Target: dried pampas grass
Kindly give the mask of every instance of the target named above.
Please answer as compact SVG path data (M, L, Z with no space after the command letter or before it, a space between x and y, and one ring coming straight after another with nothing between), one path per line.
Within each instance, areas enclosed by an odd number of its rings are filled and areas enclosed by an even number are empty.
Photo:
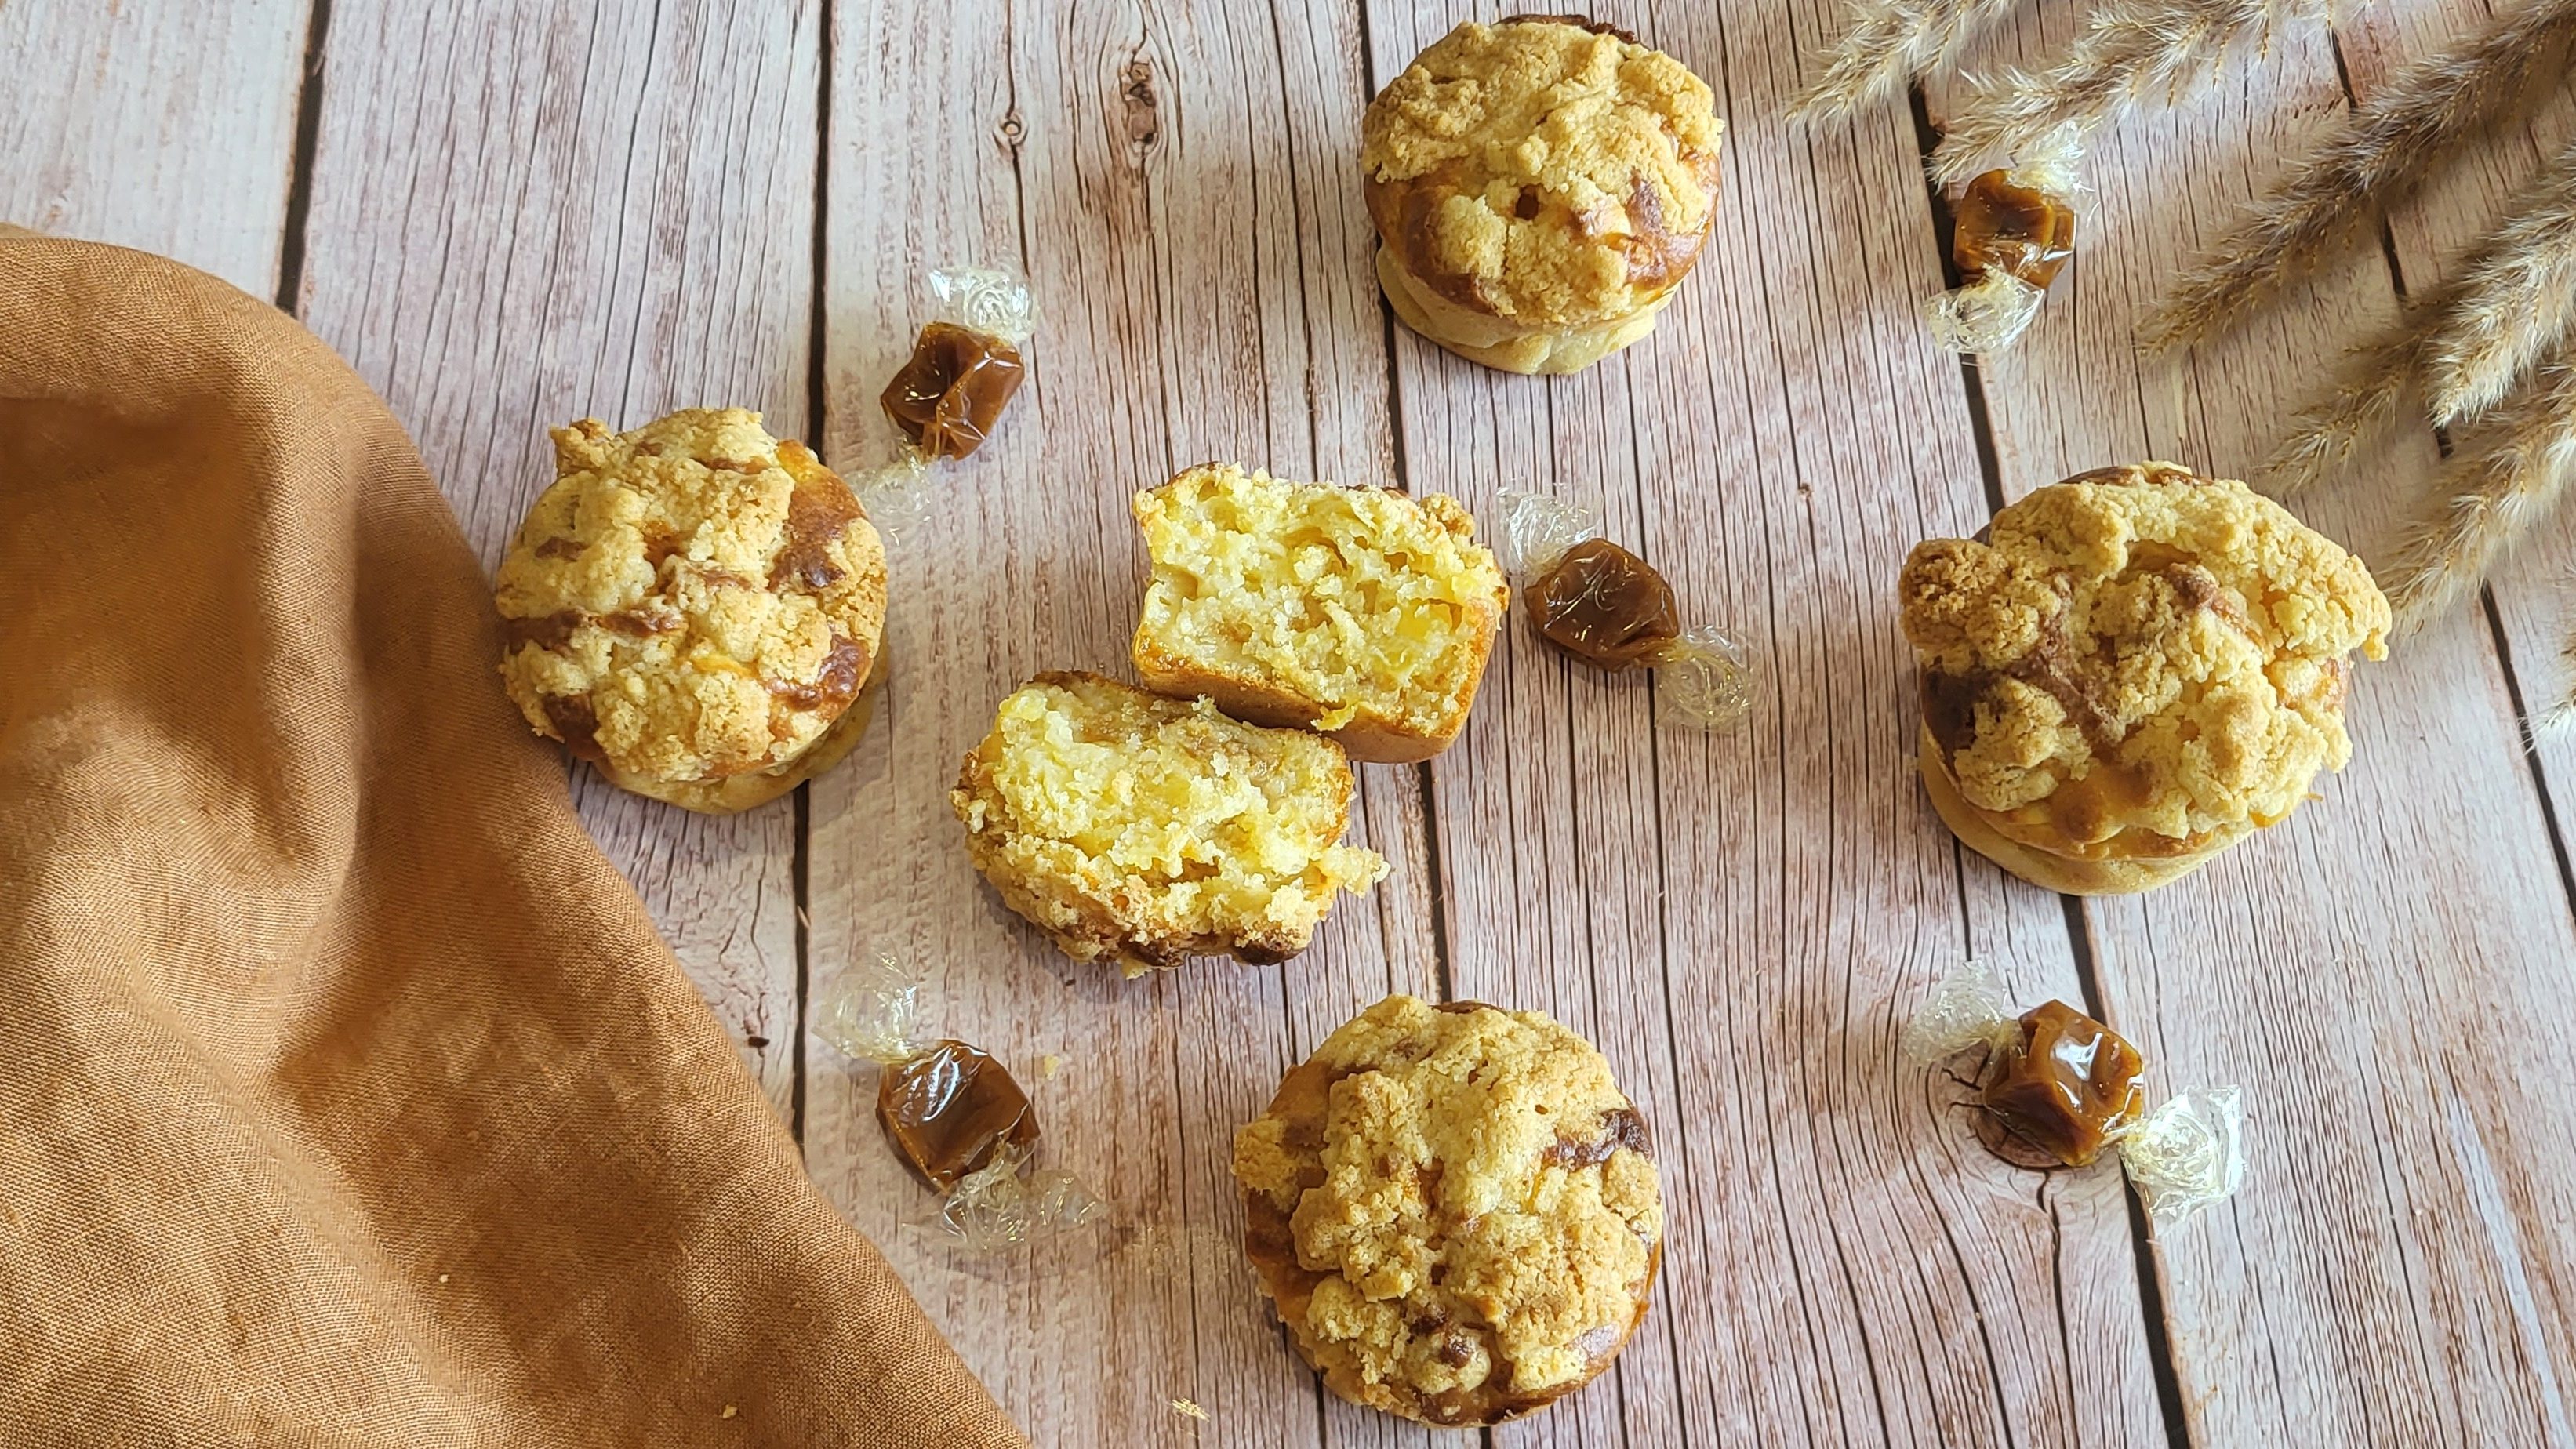
M1789 105L1791 119L1837 120L1879 100L1926 73L1980 29L2011 10L2013 0L1856 0L1848 7L1843 34L1821 59L1822 71Z
M2459 280L2457 297L2427 341L2424 364L2427 410L2437 426L2482 413L2506 397L2541 359L2559 346L2576 322L2576 141L2558 153L2539 179L2516 196L2503 223L2483 241Z
M2276 31L2289 23L2327 17L2332 0L2107 0L2089 18L2084 32L2062 60L2036 73L2013 71L1973 83L1971 96L1950 121L1932 160L1936 178L1948 185L1980 172L1991 158L2016 158L2065 129L2087 133L2147 98L2159 96L2168 105L2196 81L2216 73L2231 48L2250 39L2267 48Z
M2256 482L2266 491L2283 497L2303 490L2342 468L2362 444L2380 436L2396 421L2399 405L2413 382L2425 346L2420 327L2402 324L2398 330L2352 352L2324 399L2299 414L2290 433L2258 473Z
M2140 340L2152 350L2188 343L2212 334L2335 248L2364 233L2385 208L2411 194L2455 147L2519 107L2535 79L2561 77L2576 30L2576 0L2531 0L2478 33L2408 68L2355 113L2335 135L2283 175L2177 284L2140 330Z
M2469 596L2534 522L2546 516L2576 474L2576 354L2557 352L2532 389L2498 414L2503 436L2483 452L2458 454L2444 469L2441 481L2450 497L2441 518L2406 546L2389 589L2398 634L2412 634Z
M2398 404L2411 387L2422 387L2427 422L2444 427L2477 417L2506 397L2576 328L2576 143L2572 143L2508 207L2506 220L2484 237L2437 295L2409 311L2396 326L2352 354L2325 398L2300 414L2290 433L2259 476L2268 489L2286 495L2323 479L2397 420Z

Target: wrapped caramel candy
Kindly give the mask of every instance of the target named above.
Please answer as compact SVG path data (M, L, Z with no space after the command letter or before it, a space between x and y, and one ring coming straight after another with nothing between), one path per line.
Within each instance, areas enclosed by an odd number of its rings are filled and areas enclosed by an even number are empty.
M2062 1002L2053 1000L2015 1016L1990 965L1970 960L1938 983L1899 1044L1906 1057L1929 1066L1971 1051L1983 1051L1974 1101L2011 1140L2050 1162L2078 1167L2092 1163L2106 1145L2116 1150L2157 1227L2169 1228L2232 1194L2242 1180L2241 1090L2233 1086L2185 1091L2150 1111L2145 1108L2144 1063L2134 1047L2110 1028Z
M1034 309L1027 285L1014 271L980 267L942 267L930 272L930 283L941 304L940 314L921 328L914 350L880 394L881 406L905 440L894 461L850 475L850 480L880 530L894 535L918 521L927 504L931 467L968 456L985 442L1027 374L1021 349L1035 329Z
M952 1039L928 1040L918 1034L919 982L889 957L851 967L817 1002L812 1031L847 1056L879 1064L878 1116L890 1142L915 1174L944 1196L935 1224L972 1254L991 1254L1083 1229L1101 1218L1106 1206L1069 1172L1032 1166L1038 1124L1025 1092L995 1058L968 1043Z
M1497 550L1540 636L1559 652L1610 672L1642 667L1657 670L1658 719L1672 726L1712 732L1739 724L1751 713L1754 684L1749 645L1720 625L1685 626L1675 594L1661 574L1635 553L1599 537L1597 521L1588 509L1548 495L1508 490Z
M1954 352L1983 354L1999 351L2018 338L2037 314L2045 292L2073 254L2075 171L2081 152L2072 129L2062 131L2039 155L2019 166L1988 171L1970 180L1954 206L1953 260L1961 275L1961 286L1926 300L1925 317L1937 345Z

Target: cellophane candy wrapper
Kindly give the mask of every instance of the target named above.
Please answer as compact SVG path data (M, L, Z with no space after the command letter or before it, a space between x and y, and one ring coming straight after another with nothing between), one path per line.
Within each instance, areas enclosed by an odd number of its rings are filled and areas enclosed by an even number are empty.
M1070 1172L1032 1165L1033 1148L1005 1143L985 1166L966 1176L942 1202L936 1215L917 1220L954 1238L960 1250L972 1255L992 1256L1071 1236L1102 1221L1107 1205Z
M1555 496L1534 491L1506 490L1500 495L1503 506L1502 527L1494 541L1497 560L1516 589L1549 572L1570 548L1600 535L1597 517L1587 508Z
M910 1060L932 1044L918 1032L921 978L889 956L881 955L846 969L815 1005L810 1032L848 1057L888 1066Z
M930 273L931 286L942 306L942 318L965 328L999 338L1016 348L1026 343L1037 327L1034 301L1025 279L1014 269L963 265L934 268Z
M1686 627L1648 665L1656 671L1657 723L1677 729L1715 733L1736 726L1748 718L1756 698L1753 646L1740 635L1720 625L1703 624ZM1507 490L1501 494L1503 518L1493 541L1497 559L1516 590L1525 590L1550 573L1572 548L1602 536L1597 515L1582 505L1536 490Z
M961 1178L932 1215L912 1220L954 1238L959 1249L970 1256L992 1256L1071 1235L1106 1218L1108 1205L1069 1171L1035 1166L1033 1146L1005 1142L985 1165ZM849 1057L892 1069L938 1044L920 1029L921 977L888 955L852 965L817 1001L809 1028L817 1038Z
M2232 1086L2186 1089L2107 1136L2157 1229L2167 1230L2233 1195L2242 1182L2242 1089ZM1976 1047L1997 1053L2013 1045L2019 1034L2018 1015L1991 964L1972 958L1942 975L1898 1040L1901 1057L1916 1067L1931 1067Z
M2243 1175L2241 1089L2228 1086L2186 1091L2166 1101L2114 1136L2114 1144L2149 1216L2159 1229L2169 1228L2233 1195Z
M1986 355L2001 352L2018 338L2038 315L2045 292L2007 272L1987 271L1959 287L1924 299L1923 318L1936 346L1953 353Z
M1025 279L1015 269L969 265L935 266L929 273L930 288L940 304L935 318L998 339L1018 350L1034 335L1037 317L1033 296ZM891 461L846 474L873 525L888 539L899 539L926 519L935 495L934 471L939 460L927 455L917 444L905 441Z
M1941 976L1900 1038L1899 1049L1906 1061L1918 1067L1931 1067L1975 1046L1999 1049L2011 1041L2017 1033L2016 1015L1992 965L1981 959L1969 959Z

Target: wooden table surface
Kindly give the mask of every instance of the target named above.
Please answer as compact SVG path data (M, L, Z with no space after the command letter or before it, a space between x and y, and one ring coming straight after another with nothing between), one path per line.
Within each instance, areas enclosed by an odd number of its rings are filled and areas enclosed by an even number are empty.
M2241 476L2334 351L2423 287L2571 120L2563 105L2453 173L2370 249L2225 346L2142 366L2130 326L2181 260L2318 125L2485 8L2473 0L2381 0L2325 39L2294 38L2177 111L2126 123L2097 147L2078 258L2017 352L1979 369L1930 349L1913 310L1940 283L1939 218L1918 166L1949 86L1810 132L1780 119L1836 0L1602 5L1711 80L1727 121L1726 196L1709 254L1651 340L1576 379L1527 380L1470 367L1392 326L1373 285L1355 158L1365 98L1472 6L1363 0L542 5L441 0L0 0L0 219L173 253L288 307L347 357L412 431L488 567L549 475L544 429L586 413L629 427L677 405L743 403L852 468L891 451L874 397L927 308L926 267L969 259L1024 267L1044 309L1030 385L1001 433L892 552L891 695L852 761L787 802L732 819L696 818L577 777L579 803L802 1138L810 1165L1039 1444L1424 1444L1431 1433L1323 1397L1254 1292L1227 1167L1230 1134L1334 1024L1392 989L1542 1008L1596 1039L1658 1130L1670 1215L1658 1303L1613 1375L1492 1443L2576 1445L2576 949L2565 848L2576 751L2526 726L2551 691L2576 521L2551 527L2476 603L2358 679L2354 765L2292 819L2154 895L2087 903L2026 887L1954 844L1912 777L1913 675L1891 583L1918 538L1972 532L2000 502L2084 467L2155 456ZM1747 731L1712 740L1652 730L1648 685L1568 668L1513 623L1462 742L1429 767L1365 767L1354 829L1395 871L1284 968L1208 963L1134 983L1062 960L998 906L968 867L944 791L1000 696L1037 669L1123 666L1143 565L1128 493L1203 458L1458 495L1489 516L1499 489L1539 482L1587 501L1669 573L1692 610L1758 640L1766 696ZM2155 1236L2115 1171L2025 1173L1979 1150L1948 1086L1899 1061L1893 1040L1935 973L1973 952L2000 963L2018 997L2082 1001L2142 1046L2160 1085L2236 1082L2248 1089L2250 1169L2231 1204ZM1043 1110L1049 1153L1115 1199L1123 1246L1094 1259L996 1267L952 1258L871 1119L872 1081L801 1031L805 1002L877 951L935 967L934 1021L1018 1067ZM2427 431L2393 443L2377 479L2302 505L2329 532L2382 551L2437 446ZM2032 60L2067 41L2081 8L2032 0L1972 60Z

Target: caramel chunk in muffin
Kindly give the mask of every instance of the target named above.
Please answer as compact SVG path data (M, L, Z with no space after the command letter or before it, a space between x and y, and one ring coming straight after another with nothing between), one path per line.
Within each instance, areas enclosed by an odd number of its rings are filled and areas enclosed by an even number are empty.
M1524 16L1493 25L1468 22L1428 49L1373 101L1364 118L1362 156L1369 209L1386 247L1379 267L1407 324L1476 360L1518 371L1572 371L1645 333L1653 312L1696 261L1715 214L1721 131L1709 87L1673 57L1576 17Z
M1899 581L1903 627L1921 656L1925 764L1940 771L1933 798L1960 828L1945 791L1975 815L1962 837L2015 870L2023 864L1987 847L1978 830L2063 862L2165 862L2185 870L2233 840L2290 814L2320 770L2340 770L2351 752L2342 717L2351 651L2384 658L2390 608L2361 561L2238 481L2203 479L2168 463L2099 470L2040 490L1994 517L1990 542L1934 539L1915 548ZM2180 872L2169 868L2132 883L2048 884L2060 889L2133 889Z
M1247 1252L1301 1351L1343 1398L1437 1425L1488 1424L1527 1413L1587 1383L1609 1364L1643 1317L1660 1256L1662 1202L1646 1126L1596 1048L1544 1015L1460 1001L1436 1006L1402 994L1382 1001L1340 1028L1285 1078L1268 1111L1237 1133L1232 1162L1247 1208Z
M499 571L497 598L507 640L501 674L532 726L601 766L622 785L648 793L787 768L832 729L873 673L886 608L882 545L847 486L799 443L771 438L753 411L684 410L622 435L589 418L554 432L559 479L533 505Z

